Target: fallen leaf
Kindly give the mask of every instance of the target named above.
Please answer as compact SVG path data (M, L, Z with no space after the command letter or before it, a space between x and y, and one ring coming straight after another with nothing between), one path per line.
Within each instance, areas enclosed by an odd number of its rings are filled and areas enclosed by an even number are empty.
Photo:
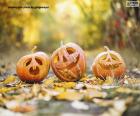
M5 93L18 89L18 87L4 87L0 88L0 93Z
M128 88L124 87L120 87L116 89L116 92L129 94L131 93L136 94L140 94L140 91L139 90L135 90Z
M93 77L91 78L86 80L86 83L94 85L102 85L104 81L99 78Z
M85 86L84 83L80 82L81 83L76 84L75 89L79 89L78 90L83 88Z
M83 90L82 94L83 92L85 97L84 99L87 100L92 100L94 98L104 98L108 95L107 94L106 92L99 91L95 89L86 89L88 90Z
M103 83L103 85L113 85L114 83L114 78L109 76L107 77L106 78L106 79Z
M54 83L54 78L50 78L48 79L47 79L43 81L43 85L45 85L47 87L52 87Z
M82 78L78 81L84 82L88 80L89 78L86 76Z
M71 104L72 107L78 110L88 110L89 108L90 107L83 102L77 101L73 101Z
M24 113L34 111L36 109L34 105L32 105L25 103L21 103L18 101L11 101L6 103L7 108L11 110L11 111Z
M23 113L30 112L35 110L35 107L31 105L18 105L10 109L11 110L15 112L19 112Z
M72 92L69 91L65 91L67 92L60 93L57 97L56 95L56 99L61 100L70 100L68 101L81 100L83 98L83 94L79 93L75 91L70 91Z
M31 87L31 91L32 95L36 97L39 93L41 89L41 86L38 84L33 84L32 89Z
M6 79L1 83L5 84L9 84L15 82L17 79L15 76L11 75L7 76Z
M93 102L101 106L106 106L107 107L112 106L114 101L112 100L107 100L96 98L95 99L94 97Z
M54 83L54 86L58 87L69 88L73 88L77 85L76 84L75 82L61 82L59 83Z

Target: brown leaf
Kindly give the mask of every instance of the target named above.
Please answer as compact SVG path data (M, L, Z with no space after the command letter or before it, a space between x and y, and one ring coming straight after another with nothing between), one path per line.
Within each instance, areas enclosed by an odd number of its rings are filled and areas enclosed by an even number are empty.
M18 101L14 100L14 101L7 102L6 105L7 108L15 112L19 112L24 113L33 111L37 108L33 105L25 103L21 103Z
M15 112L19 112L23 113L30 112L35 110L35 107L31 105L26 105L28 104L24 105L18 105L10 109L11 110Z

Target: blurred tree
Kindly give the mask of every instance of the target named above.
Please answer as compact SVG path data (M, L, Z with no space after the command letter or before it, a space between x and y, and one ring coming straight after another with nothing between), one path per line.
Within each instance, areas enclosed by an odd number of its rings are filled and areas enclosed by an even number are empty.
M111 2L112 14L107 23L106 24L106 34L105 43L111 46L116 46L118 48L122 48L130 46L134 49L139 49L140 47L140 33L140 7L126 7L126 1L129 1L127 0L115 0ZM138 0L134 0L136 1Z
M83 0L77 1L75 0L75 2L80 10L83 17L81 19L80 29L77 40L84 48L88 48L88 49L97 47L98 46L102 44L103 36L104 38L105 26L105 22L107 18L110 14L110 0L103 0L105 1L99 0Z
M34 1L35 0L25 0L27 1L19 0L0 0L0 38L0 46L1 50L8 47L13 46L18 46L27 44L32 46L33 45L38 43L39 41L40 36L39 33L39 28L41 24L39 20L40 16L39 15L41 14L42 10L24 9L12 9L8 7L11 6L34 6L49 5L49 8L52 8L55 4L55 0L41 0L43 1L38 0Z

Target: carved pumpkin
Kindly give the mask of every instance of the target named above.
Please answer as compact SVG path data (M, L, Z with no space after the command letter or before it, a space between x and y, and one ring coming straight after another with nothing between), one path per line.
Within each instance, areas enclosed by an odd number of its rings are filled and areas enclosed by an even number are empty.
M55 51L53 53L51 59L51 65L54 72L59 79L65 81L76 81L78 80L82 77L85 72L86 68L86 60L84 52L79 46L73 43L69 43L65 45L63 45Z
M106 47L105 48L106 51L99 54L95 59L92 66L92 70L96 77L98 77L104 80L104 78L105 80L107 76L109 76L117 78L122 78L125 72L126 68L125 64L121 56L116 52L108 49L110 48Z
M17 74L22 81L30 82L31 83L35 82L39 82L43 80L47 75L50 67L50 62L48 57L45 53L41 52L36 52L38 53L35 53L21 57L17 63L16 69L17 73Z

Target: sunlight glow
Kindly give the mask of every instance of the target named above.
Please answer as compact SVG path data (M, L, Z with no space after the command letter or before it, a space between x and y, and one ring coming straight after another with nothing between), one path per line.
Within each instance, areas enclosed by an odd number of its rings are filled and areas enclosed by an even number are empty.
M56 5L56 13L59 17L60 16L67 14L74 18L74 17L78 17L80 14L79 10L76 5L75 5L73 1L64 1L66 2L61 2Z

